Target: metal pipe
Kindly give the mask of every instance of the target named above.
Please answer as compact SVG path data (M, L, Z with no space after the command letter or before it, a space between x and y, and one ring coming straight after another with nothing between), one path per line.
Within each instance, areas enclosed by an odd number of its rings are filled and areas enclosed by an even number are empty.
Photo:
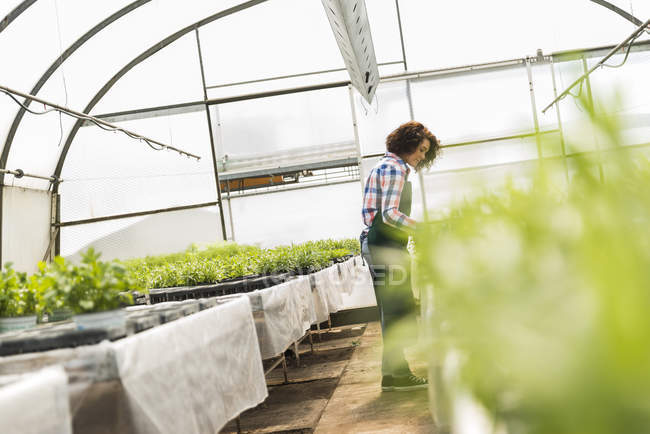
M223 205L219 180L218 168L215 147L214 137L212 129L212 124L209 106L206 101L205 105L205 109L208 125L210 143L213 166L213 170L215 178L217 197L219 208L220 220L222 232L222 237L225 242L227 240L227 236L223 209ZM204 97L204 100L207 101L207 94L205 77L202 54L198 26L195 31L199 61Z
M0 174L9 174L13 175L17 178L27 177L40 179L47 180L51 182L63 182L63 180L53 177L32 174L23 172L21 169L13 170L4 169L0 169Z
M236 86L241 85L258 83L293 78L329 73L346 71L346 68L336 68L338 69L333 69L302 73L259 79L236 82L229 83L217 85L206 86L206 89L212 89ZM404 63L401 61L394 61L392 62L386 62L377 65L379 66L385 66Z
M573 87L574 87L587 77L600 66L606 62L610 58L615 55L617 51L628 43L637 38L644 30L644 29L650 25L650 18L640 26L622 42L615 47L603 58L574 82L557 97L542 110L544 114L550 107L568 94Z
M397 74L388 75L380 78L380 82L389 82L409 79L416 80L435 76L455 74L466 72L476 72L484 70L489 70L503 68L507 68L519 66L524 63L524 59L512 59L508 60L461 66L438 69L409 72L405 72Z
M347 86L351 81L339 81L337 82L332 82L314 85L293 88L287 89L283 89L253 93L236 96L211 99L206 101L208 105L222 104L246 100L276 96L296 93L319 90L341 87Z
M407 71L408 69L406 60L405 47L402 27L400 10L399 7L399 0L395 0L396 11L398 23L399 32L400 38L401 48L403 59L404 70Z
M496 137L477 140L462 142L451 144L444 144L439 147L443 148L450 148L466 146L477 144L489 143L491 142L502 141L518 139L532 137L536 135L536 132L532 132L530 133L526 133L514 135ZM365 155L361 158L375 158L380 157L384 155L384 153L378 153ZM540 135L557 133L560 130L555 129L551 130L539 131Z
M568 187L569 181L568 165L566 157L566 149L564 136L559 104L555 106L557 116L558 128L560 135L560 140L561 150L563 158L563 162L565 170L565 178ZM557 97L556 76L555 77L554 64L553 59L552 58L550 64L554 97Z
M35 96L28 94L0 85L0 91L1 91L7 94L15 95L38 102L51 107L55 110L81 120L89 120L105 126L114 130L123 132L132 138L155 144L164 148L178 152L180 154L200 160L201 157L174 147L132 132L105 121L59 105Z
M87 224L119 219L143 216L161 213L185 210L208 207L218 205L217 201L199 204L182 206L138 212L108 216L87 219L64 222L59 223L54 225L60 227L66 227L78 225Z
M539 124L537 113L532 73L532 67L529 59L526 59L526 63L527 75L529 84L529 88L533 118L538 158L541 164L543 160L542 157L541 140Z
M360 144L356 112L356 106L354 100L354 96L352 84L348 84L349 98L351 109L351 113L353 126L354 136L357 154L357 165L360 174L359 178L361 185L361 193L363 197L364 179L362 171L362 154Z

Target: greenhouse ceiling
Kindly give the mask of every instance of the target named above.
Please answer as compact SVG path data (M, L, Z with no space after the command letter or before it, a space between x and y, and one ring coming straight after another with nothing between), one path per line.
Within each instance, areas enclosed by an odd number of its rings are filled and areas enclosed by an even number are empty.
M181 103L202 99L193 30L201 29L207 87L288 74L345 68L320 0L270 0L203 2L181 2L154 0L91 2L80 0L6 0L0 7L0 50L3 54L0 84L90 114L113 112L159 105ZM611 43L635 25L622 15L645 17L650 14L648 2L610 1L495 1L425 2L412 0L367 2L368 14L378 64L397 62L402 59L396 5L400 8L408 70L415 70L467 64L532 54L538 47L545 52ZM65 159L81 122L52 115L41 117L23 113L14 102L3 95L0 101L0 138L4 144L0 167L14 168L44 176L61 176ZM47 188L47 182L23 179L14 182L29 187ZM395 72L404 66L391 64L380 72Z
M505 120L531 115L526 76L527 57L564 51L617 45L650 15L650 4L641 0L519 1L514 0L439 2L415 0L366 0L363 21L355 2L340 0L171 1L155 0L92 2L85 0L6 0L0 3L0 87L39 97L39 101L0 93L0 158L2 251L16 251L27 235L7 233L23 218L19 211L8 214L10 207L25 206L13 196L22 187L43 210L39 240L25 264L51 250L58 252L62 232L66 252L73 252L97 238L137 222L137 216L172 210L201 208L219 215L218 235L226 239L225 207L221 207L221 190L225 188L230 209L230 189L244 190L276 184L296 184L300 176L309 176L313 185L358 182L366 165L381 151L387 125L410 115L403 90L406 79L414 84L413 104L421 108L415 112L445 138L460 146L510 134L535 135L527 127L515 130ZM502 73L489 89L464 82L460 75L476 71L479 63L486 76L498 71ZM547 76L539 76L540 106L550 102ZM417 81L454 75L459 79L433 85ZM589 50L590 61L607 53L607 48ZM454 170L452 151L439 170ZM448 104L463 105L462 116L453 116ZM63 108L74 117L51 110L54 104ZM558 69L562 88L562 74L572 77L573 71ZM636 49L647 51L647 37ZM358 25L361 33L340 28ZM348 87L350 82L358 91L355 97ZM393 114L384 120L382 109ZM159 152L166 148L183 152ZM477 118L468 124L464 117Z

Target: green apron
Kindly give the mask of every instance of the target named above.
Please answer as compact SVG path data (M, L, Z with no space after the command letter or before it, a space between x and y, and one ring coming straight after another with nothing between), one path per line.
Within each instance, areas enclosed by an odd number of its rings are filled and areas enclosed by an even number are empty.
M382 214L382 209L380 208L374 218L368 233L368 246L405 249L408 242L408 234L401 230L388 225L383 221ZM412 201L412 186L410 181L405 181L400 197L399 211L410 217Z
M371 266L373 271L373 284L379 310L382 329L383 341L382 375L406 375L410 373L410 369L403 355L403 349L406 344L405 336L397 336L390 330L397 330L401 327L392 328L398 324L407 324L406 330L415 327L415 316L416 306L411 289L410 274L410 257L406 248L408 241L408 234L401 230L384 224L380 208L374 218L368 233L367 240ZM399 211L410 217L412 197L412 187L410 182L406 181L400 196Z

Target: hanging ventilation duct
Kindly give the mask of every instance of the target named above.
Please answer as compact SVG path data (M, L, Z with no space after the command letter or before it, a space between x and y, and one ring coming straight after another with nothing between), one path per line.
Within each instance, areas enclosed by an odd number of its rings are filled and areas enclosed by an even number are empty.
M353 85L370 104L379 81L379 74L364 0L321 0L324 7Z

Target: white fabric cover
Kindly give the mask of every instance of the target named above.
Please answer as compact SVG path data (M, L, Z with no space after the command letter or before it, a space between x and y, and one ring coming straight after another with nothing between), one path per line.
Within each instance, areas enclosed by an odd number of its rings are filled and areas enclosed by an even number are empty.
M143 418L148 418L156 427L158 433L194 433L215 432L221 429L226 423L244 410L255 406L266 398L267 392L249 300L242 297L231 302L208 309L116 342L114 346L119 373L126 392L130 399L139 406Z
M218 432L227 422L243 411L260 403L268 396L249 297L240 297L226 300L214 307L114 342L105 341L97 345L27 354L0 358L0 374L14 374L31 371L53 364L63 364L70 379L69 390L70 406L75 431L84 433L133 432L161 434Z
M354 262L354 258L352 258L338 265L341 271L342 294L347 295L351 295L353 291L354 287L354 281L356 277Z
M293 292L295 309L298 312L299 320L303 333L311 327L317 321L315 308L314 306L310 281L309 276L300 276L291 281Z
M327 321L329 317L328 300L327 292L326 291L326 287L322 284L319 285L316 279L318 273L309 275L310 283L312 294L312 301L314 308L317 323L321 323Z
M342 309L342 294L344 291L345 282L342 280L342 276L338 266L336 264L332 266L327 268L326 271L328 272L327 277L329 285L329 293L330 313L337 312Z
M295 307L293 283L289 281L272 287L247 293L253 307L254 313L261 356L264 359L272 358L284 352L290 345L301 337L304 333L298 312ZM260 310L262 314L257 314Z
M344 291L342 295L342 305L341 309L349 309L376 306L376 299L370 271L367 265L363 265L360 257L357 256L349 261L350 265L351 282L350 286L352 291L349 294Z
M68 434L72 432L68 394L68 377L62 366L53 366L36 372L13 377L10 384L0 387L0 432L8 434ZM4 383L9 378L5 377L0 380Z
M333 267L329 267L313 274L315 281L316 288L322 292L327 310L328 314L337 312L340 304L340 294L338 284L338 271L335 266Z

